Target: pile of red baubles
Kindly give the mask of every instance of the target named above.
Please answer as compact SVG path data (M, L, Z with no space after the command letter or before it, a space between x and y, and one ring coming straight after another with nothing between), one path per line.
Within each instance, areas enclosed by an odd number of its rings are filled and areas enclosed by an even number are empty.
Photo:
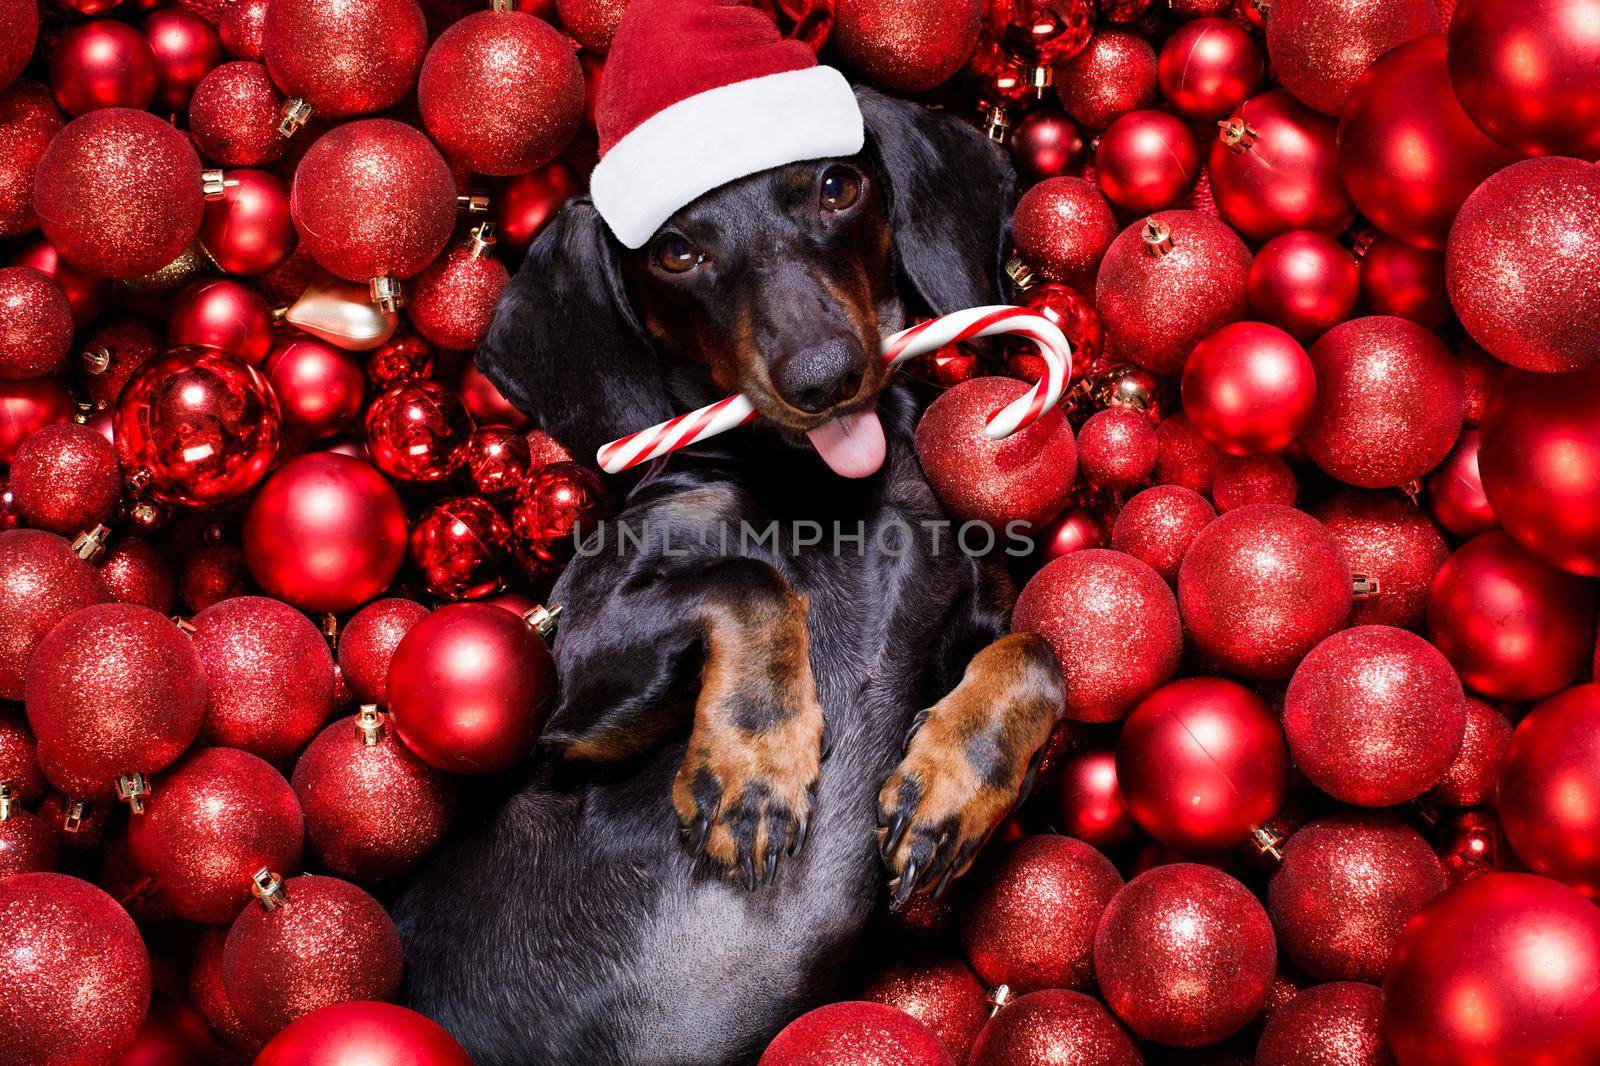
M1019 300L1057 320L1074 345L1075 387L1059 413L996 445L980 426L1038 370L1028 353L948 351L910 368L934 399L916 440L927 475L955 519L1029 530L1015 627L1043 634L1061 657L1066 707L1032 794L949 895L885 917L860 965L859 995L796 1019L762 1061L783 1064L1132 1063L1202 1047L1209 1063L1591 1063L1600 1025L1600 689L1593 680L1600 548L1600 158L1599 0L1274 0L919 0L757 0L785 27L858 78L962 112L1012 154L1024 191L1013 222ZM400 940L382 905L439 846L463 791L529 755L555 688L542 601L583 529L607 507L599 476L527 422L470 364L511 267L594 163L591 94L625 0L521 0L486 11L440 0L61 0L0 0L0 644L0 1061L324 1063L361 1047L374 1063L466 1063L442 1028L398 1006Z

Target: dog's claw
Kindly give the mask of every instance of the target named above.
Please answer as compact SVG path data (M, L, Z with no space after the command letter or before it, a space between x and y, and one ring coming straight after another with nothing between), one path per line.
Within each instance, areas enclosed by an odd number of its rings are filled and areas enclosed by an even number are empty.
M693 854L698 855L702 852L709 833L710 825L709 818L702 813L695 821L690 838L690 849Z
M791 857L797 856L805 844L809 828L809 816L800 816L795 823L791 841L786 853Z
M935 901L942 899L954 875L956 869L956 865L953 861L945 870L932 893L932 897Z
M763 875L763 885L770 885L774 882L782 852L781 848L778 843L774 842L768 846L764 856Z
M891 902L891 908L897 910L907 902L914 893L919 872L918 862L913 858L908 863L895 889Z
M747 890L753 891L757 884L753 852L746 851L741 854L740 861L740 867Z
M889 822L887 834L880 853L886 861L893 855L910 823L911 817L910 809L902 809L897 811Z

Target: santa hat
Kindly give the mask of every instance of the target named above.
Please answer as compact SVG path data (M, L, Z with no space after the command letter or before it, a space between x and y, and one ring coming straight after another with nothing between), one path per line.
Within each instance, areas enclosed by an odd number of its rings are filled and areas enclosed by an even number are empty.
M863 120L850 85L840 71L818 64L812 50L800 41L784 40L770 17L735 0L631 0L609 51L596 103L600 158L591 178L591 200L620 242L630 248L640 247L675 212L708 191L738 178L787 163L857 153L864 145Z

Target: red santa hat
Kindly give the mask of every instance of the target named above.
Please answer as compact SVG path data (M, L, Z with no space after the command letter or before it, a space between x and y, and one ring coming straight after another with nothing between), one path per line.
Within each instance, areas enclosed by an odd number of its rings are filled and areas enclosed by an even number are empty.
M596 103L600 158L591 178L591 200L620 242L630 248L640 247L675 212L708 191L738 178L786 163L857 153L864 145L863 119L849 83L838 70L818 64L809 46L783 38L770 17L736 0L632 0L610 48Z

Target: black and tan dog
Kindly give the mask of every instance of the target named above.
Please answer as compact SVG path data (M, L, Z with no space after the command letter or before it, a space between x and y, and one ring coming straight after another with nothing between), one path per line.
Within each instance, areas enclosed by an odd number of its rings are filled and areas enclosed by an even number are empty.
M915 316L998 302L1013 178L1002 154L963 122L862 89L868 144L861 156L780 166L720 187L681 210L638 252L620 248L586 200L571 203L540 237L503 300L478 362L502 390L575 454L740 389L755 401L763 421L665 461L628 487L619 514L570 565L551 596L566 609L554 649L562 685L538 769L491 823L426 869L398 905L412 1004L447 1025L480 1064L748 1062L786 1021L832 994L887 883L893 901L946 886L1015 804L1061 707L1059 665L1041 639L1005 632L1009 605L975 560L958 551L912 452L913 400L879 365L879 338ZM794 531L808 520L828 531L819 545ZM834 542L835 527L863 538Z

